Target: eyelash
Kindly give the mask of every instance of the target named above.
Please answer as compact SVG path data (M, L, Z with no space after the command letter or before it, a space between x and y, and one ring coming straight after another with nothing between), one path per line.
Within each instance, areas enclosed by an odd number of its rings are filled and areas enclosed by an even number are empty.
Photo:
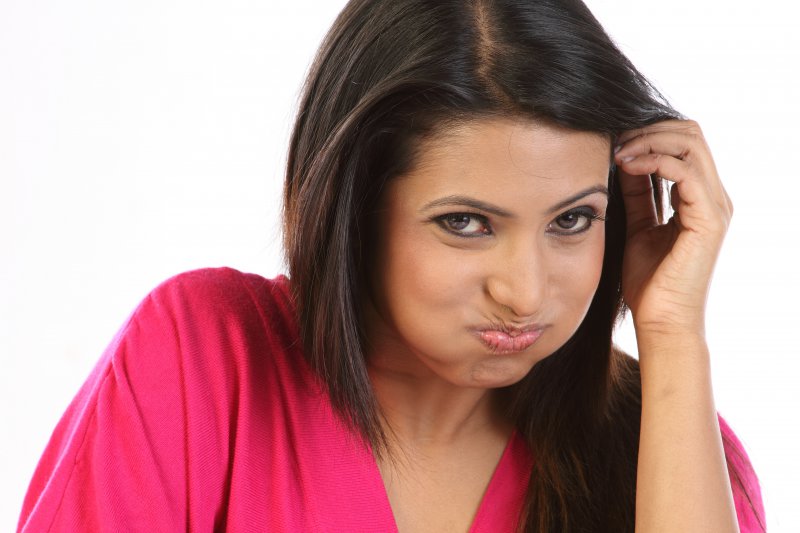
M434 217L432 220L438 224L442 229L456 236L463 238L477 238L492 235L493 232L486 216L475 213L463 212L456 212ZM559 231L558 230L552 231L555 235L563 237L571 237L583 233L591 228L594 221L605 221L605 217L599 214L591 206L581 206L570 210L556 217L548 226L548 231L560 219L569 216L577 216L586 219L585 226L576 231L565 230ZM469 226L474 220L478 220L484 228L480 233L476 234L462 233L447 226L448 219L453 219L456 217L466 217L470 219Z

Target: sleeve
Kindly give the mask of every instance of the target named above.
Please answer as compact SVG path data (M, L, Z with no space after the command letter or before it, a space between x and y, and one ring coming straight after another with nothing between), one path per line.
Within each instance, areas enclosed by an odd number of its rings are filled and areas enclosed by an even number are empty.
M224 466L227 460L214 430L219 412L207 400L213 393L213 384L202 384L202 377L186 377L184 355L195 341L182 333L194 316L176 307L176 301L186 297L177 289L178 282L166 282L143 301L116 336L58 424L35 471L24 501L18 527L19 532L129 531L173 532L193 529L209 531L214 529L214 519L224 487ZM202 324L193 323L192 330L202 329Z
M719 422L733 493L737 516L741 533L761 533L766 531L765 513L758 479L742 444L723 418L719 416Z

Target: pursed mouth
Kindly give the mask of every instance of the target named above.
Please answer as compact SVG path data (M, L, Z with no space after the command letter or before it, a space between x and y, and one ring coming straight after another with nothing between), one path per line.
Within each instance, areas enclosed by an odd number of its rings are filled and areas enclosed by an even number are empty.
M492 322L481 327L475 328L479 332L486 332L490 331L501 332L511 337L517 337L525 333L538 331L540 332L546 327L536 323L530 323L519 326L512 325L504 322Z
M527 349L535 343L542 335L544 327L534 324L519 328L513 327L507 327L499 328L494 325L476 330L477 337L488 347L495 353L510 353L521 352Z

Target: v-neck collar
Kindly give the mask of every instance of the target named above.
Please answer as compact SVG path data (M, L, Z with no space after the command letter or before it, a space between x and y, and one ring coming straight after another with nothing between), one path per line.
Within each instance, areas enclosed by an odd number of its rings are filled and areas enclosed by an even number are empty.
M282 387L284 399L282 410L287 426L284 430L290 443L288 449L275 448L276 462L286 461L289 448L291 478L281 478L276 484L294 496L282 498L305 525L304 529L317 532L397 533L398 529L381 474L370 445L340 417L331 403L327 391L300 353L299 348L288 360L285 379L295 384L291 387ZM469 533L511 533L515 531L526 493L533 462L529 448L515 429L511 434L479 505ZM278 284L288 301L288 279L278 279Z
M468 533L499 533L516 531L519 515L523 504L532 465L532 460L527 445L514 429L497 464L481 500ZM371 460L368 464L368 471L367 479L372 492L379 497L376 510L381 522L385 524L385 531L395 533L399 532L380 470L370 447L365 446Z

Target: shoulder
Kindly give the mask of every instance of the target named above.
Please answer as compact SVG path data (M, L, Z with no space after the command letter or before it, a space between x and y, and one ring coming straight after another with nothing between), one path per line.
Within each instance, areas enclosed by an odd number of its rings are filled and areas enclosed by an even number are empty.
M145 297L114 338L95 369L61 419L36 470L23 507L19 528L26 531L94 531L140 529L146 524L159 531L186 530L186 519L211 531L216 516L207 510L220 509L230 488L230 469L234 463L248 465L261 459L259 448L249 449L249 439L236 439L238 434L259 435L259 442L270 442L264 431L285 428L284 406L304 400L311 389L297 339L286 278L267 279L229 269L204 269L178 275L162 283ZM142 506L142 494L147 495L147 506Z
M229 343L228 348L243 347L241 342L263 340L263 336L292 339L297 336L296 316L291 300L288 279L281 275L273 279L267 279L255 274L248 274L229 268L208 268L183 273L166 280L150 292L134 312L127 329L134 328L141 334L158 337L163 341L175 341L180 343L182 351L201 346L209 347L221 343Z
M178 342L183 356L202 349L208 355L225 354L228 361L241 352L263 351L264 344L270 344L273 349L283 345L297 343L297 321L288 280L283 274L269 280L257 274L243 273L230 267L199 269L182 273L166 280L151 291L134 312L130 321L140 332Z
M149 293L117 336L110 350L110 372L116 384L123 383L124 395L135 403L143 427L167 447L166 455L171 454L175 442L183 442L199 457L218 457L220 470L228 463L230 448L237 443L231 437L240 430L254 431L263 424L280 426L283 419L283 407L290 403L300 403L318 395L318 387L303 357L287 279L282 275L272 280L226 267L185 272L166 280ZM220 479L226 474L221 470L211 478ZM190 457L184 457L183 462L194 460Z
M269 279L228 268L216 268L191 271L170 278L151 291L135 310L112 344L110 352L111 364L116 374L125 376L141 391L164 394L166 390L183 389L183 395L222 398L228 397L250 378L263 381L267 373L276 378L291 371L301 374L305 371L297 329L297 325L287 280L284 276Z
M288 279L284 276L280 275L273 279L267 279L256 274L247 274L231 268L224 267L200 269L179 274L163 282L151 292L137 311L138 317L149 312L169 314L176 317L211 318L218 320L260 311L268 313L270 318L292 319L294 313L288 286Z

